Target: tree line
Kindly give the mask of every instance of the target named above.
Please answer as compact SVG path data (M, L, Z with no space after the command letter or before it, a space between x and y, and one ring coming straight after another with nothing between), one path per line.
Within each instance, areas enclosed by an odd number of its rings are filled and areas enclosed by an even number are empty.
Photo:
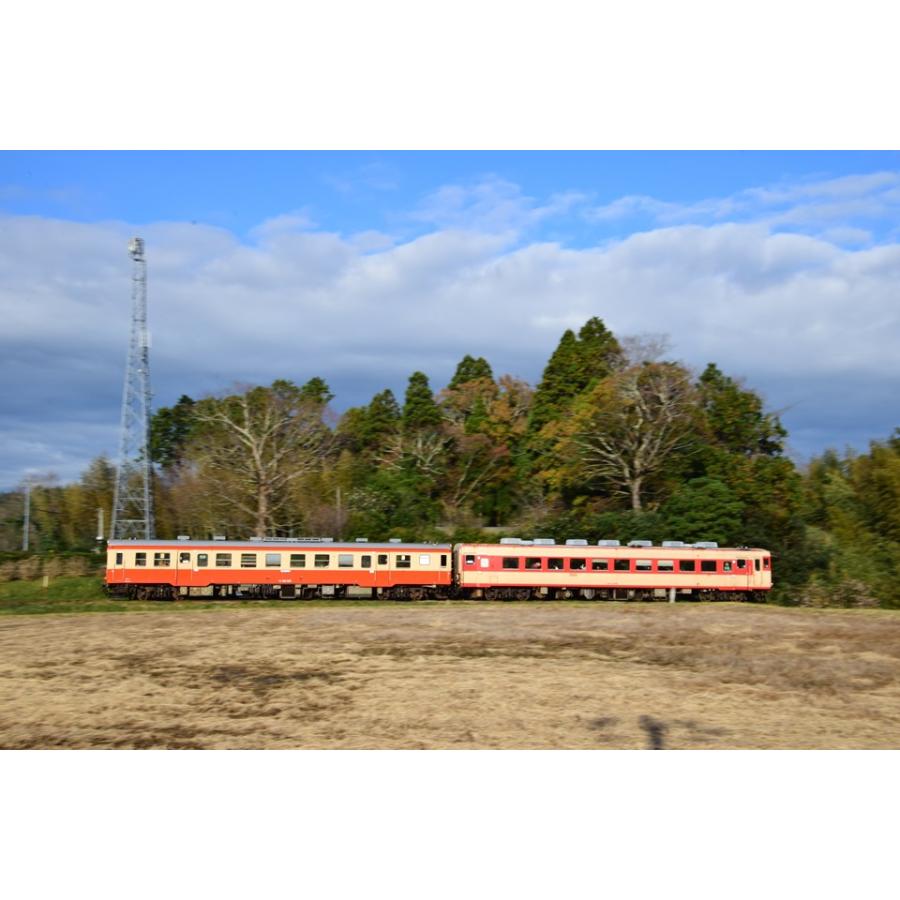
M368 404L334 414L330 387L318 376L301 385L280 379L267 386L239 386L220 396L186 397L152 415L150 439L158 536L315 536L456 540L506 533L528 537L711 540L730 546L762 546L774 551L778 598L790 602L895 605L893 587L900 565L900 430L863 454L828 451L800 471L785 453L787 431L758 395L711 363L698 375L668 356L661 338L619 339L596 317L578 331L566 330L535 387L508 374L496 377L487 359L465 355L447 386L435 394L424 372L412 372L401 401L388 389L376 393ZM114 468L108 459L98 457L75 484L46 483L32 492L32 545L45 552L90 548L96 543L95 509L111 509ZM0 494L0 550L14 550L21 544L21 494Z

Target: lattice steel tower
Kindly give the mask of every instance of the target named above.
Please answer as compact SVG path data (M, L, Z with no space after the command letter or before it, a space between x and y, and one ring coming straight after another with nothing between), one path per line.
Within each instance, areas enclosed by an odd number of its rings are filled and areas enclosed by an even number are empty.
M129 242L128 249L133 261L132 290L132 322L122 401L120 446L110 533L111 539L132 538L151 539L155 536L149 451L150 382L149 371L149 345L147 325L146 266L143 239L136 237Z

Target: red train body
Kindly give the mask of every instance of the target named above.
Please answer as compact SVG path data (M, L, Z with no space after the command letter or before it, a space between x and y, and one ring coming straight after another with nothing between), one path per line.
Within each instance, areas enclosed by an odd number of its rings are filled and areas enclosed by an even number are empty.
M596 547L583 542L522 541L507 539L498 544L437 544L338 542L324 540L178 541L117 540L108 543L106 581L110 594L132 598L171 599L178 597L255 597L262 598L365 597L391 599L543 599L566 598L605 599L751 599L763 596L772 586L771 554L764 549L719 548L711 544L653 546L644 541L621 547L617 542L601 542Z

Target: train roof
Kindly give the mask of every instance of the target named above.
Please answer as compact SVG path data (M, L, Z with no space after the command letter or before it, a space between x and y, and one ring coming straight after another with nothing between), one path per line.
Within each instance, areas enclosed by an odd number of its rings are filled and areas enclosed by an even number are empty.
M506 551L524 553L543 553L553 551L564 551L574 553L591 551L615 554L625 552L631 555L645 553L679 554L686 551L695 552L701 551L715 553L726 552L730 554L752 552L768 553L768 549L753 547L726 547L710 546L709 542L699 542L695 544L681 543L674 545L651 544L643 541L639 545L607 542L589 543L556 543L542 540L534 541L523 541L494 543L484 542L463 542L458 546L469 547L491 547Z
M264 549L274 552L280 549L290 549L295 548L328 550L333 549L345 550L349 549L364 550L368 548L450 550L452 544L410 543L383 541L347 541L288 539L274 541L263 539L258 540L196 539L109 539L107 546L145 547L187 547L232 548L236 547Z

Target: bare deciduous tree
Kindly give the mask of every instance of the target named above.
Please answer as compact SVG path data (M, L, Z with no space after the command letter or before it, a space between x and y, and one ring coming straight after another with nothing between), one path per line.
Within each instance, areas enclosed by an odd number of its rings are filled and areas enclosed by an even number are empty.
M594 392L577 428L575 442L582 452L584 469L588 475L608 481L617 491L630 497L632 509L642 509L642 492L646 479L658 471L672 453L688 445L695 418L696 394L687 371L673 363L646 363L631 367L606 379Z
M199 426L190 454L204 475L222 476L216 483L226 500L251 518L258 535L270 534L278 525L277 516L285 502L288 486L297 479L313 471L327 455L333 443L333 432L323 420L324 405L307 396L292 382L277 381L270 387L252 387L223 398L208 398L198 403L194 414Z

